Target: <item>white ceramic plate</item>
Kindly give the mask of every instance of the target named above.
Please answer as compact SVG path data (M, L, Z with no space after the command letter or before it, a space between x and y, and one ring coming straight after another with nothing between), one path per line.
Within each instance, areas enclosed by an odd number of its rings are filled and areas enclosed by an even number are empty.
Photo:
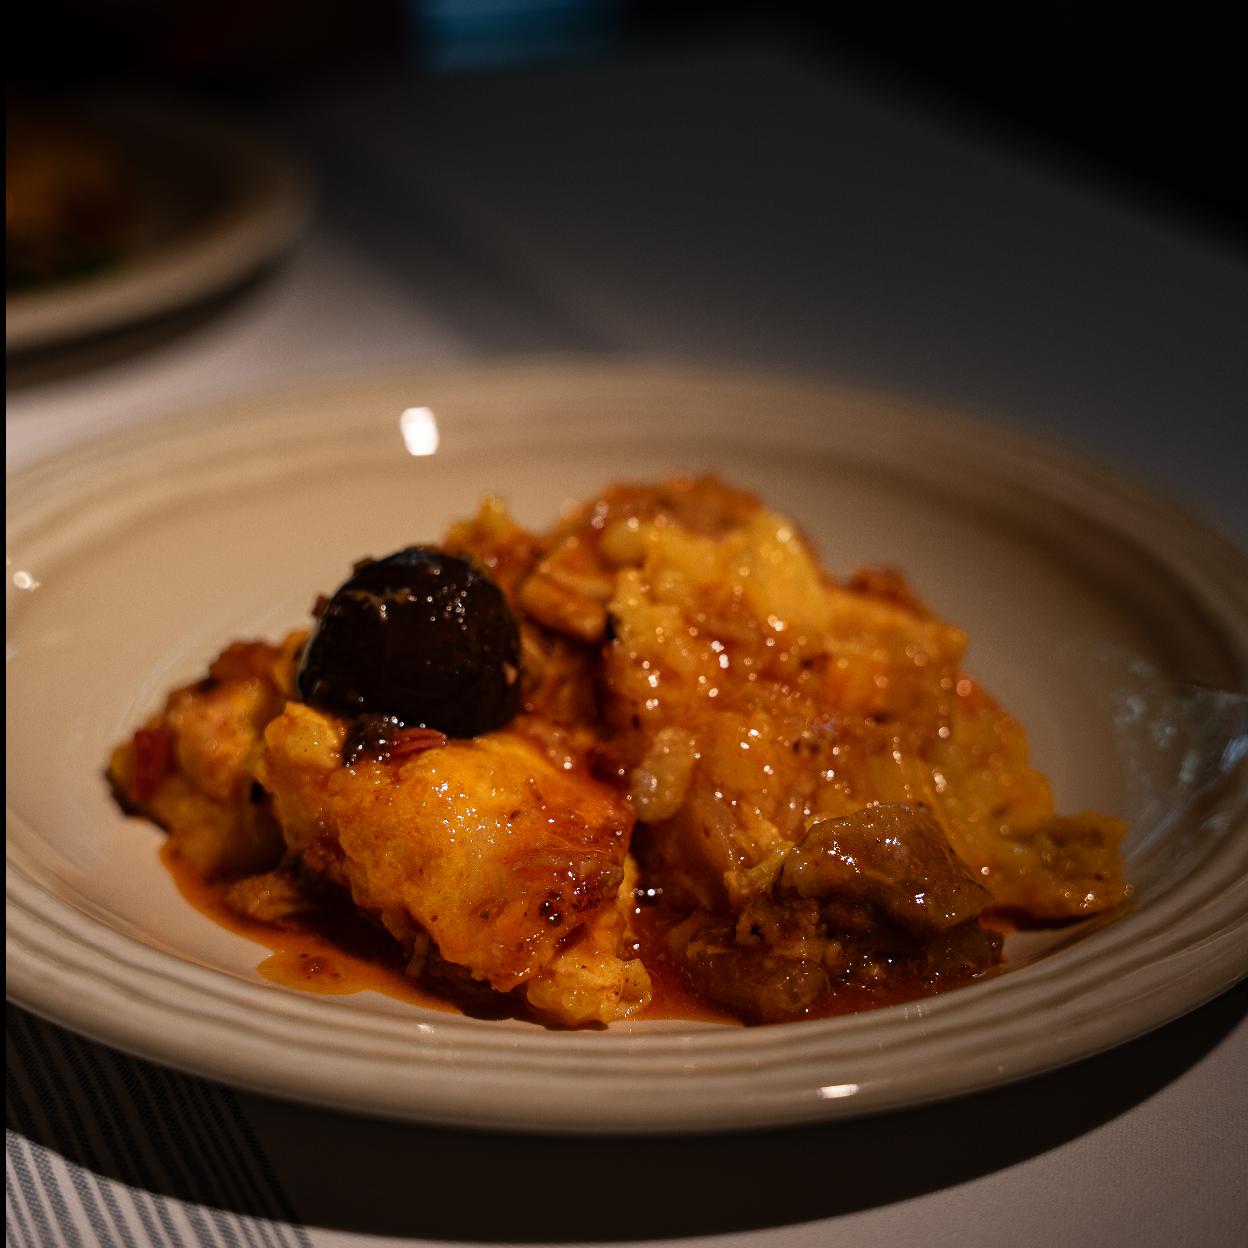
M62 345L90 335L124 327L186 307L230 288L282 253L301 230L310 212L311 198L307 178L289 158L230 125L160 106L115 103L97 105L86 119L119 150L132 176L133 240L126 253L106 269L9 293L6 299L6 351L12 353Z
M817 1120L916 1103L1013 1080L1117 1044L1204 1002L1248 971L1248 827L1245 810L1248 559L1185 513L1063 453L928 409L812 386L677 369L532 364L316 389L238 402L102 441L27 471L11 482L9 593L9 993L25 1006L104 1041L175 1066L280 1095L415 1120L494 1128L610 1132L722 1129ZM1127 817L1135 907L1115 921L1010 939L1008 973L940 997L848 1018L751 1029L656 1021L579 1034L423 1011L383 996L319 997L278 988L255 973L267 951L219 928L183 903L157 859L158 831L117 813L101 775L107 752L178 682L194 678L225 641L282 632L361 555L433 538L488 490L507 494L522 520L535 524L609 480L708 467L757 490L803 522L834 569L881 562L903 567L933 606L971 631L970 666L1023 720L1064 809L1098 807Z

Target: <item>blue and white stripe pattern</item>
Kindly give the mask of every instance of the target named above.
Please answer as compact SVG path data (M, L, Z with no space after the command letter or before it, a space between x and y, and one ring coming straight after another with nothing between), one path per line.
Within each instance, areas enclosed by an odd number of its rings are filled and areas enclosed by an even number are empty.
M112 1248L201 1248L312 1248L308 1234L298 1221L231 1090L138 1060L83 1039L9 1004L6 1034L6 1216L9 1244L17 1248Z

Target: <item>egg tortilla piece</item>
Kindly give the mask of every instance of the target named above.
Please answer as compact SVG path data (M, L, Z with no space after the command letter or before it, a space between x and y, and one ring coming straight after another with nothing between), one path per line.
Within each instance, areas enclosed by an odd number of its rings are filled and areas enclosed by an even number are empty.
M649 1000L649 980L639 960L623 958L627 907L626 858L633 817L628 802L581 770L559 768L522 732L508 729L469 740L453 740L410 757L343 763L344 721L293 701L268 725L258 777L269 793L288 846L308 868L348 890L357 905L377 917L419 962L431 941L440 956L501 993L518 989L534 1009L564 1026L604 1023L633 1014Z

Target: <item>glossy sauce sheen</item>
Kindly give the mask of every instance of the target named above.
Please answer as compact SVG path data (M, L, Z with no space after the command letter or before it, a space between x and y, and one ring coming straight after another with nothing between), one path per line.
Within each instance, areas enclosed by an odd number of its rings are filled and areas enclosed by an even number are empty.
M465 1013L458 1003L420 985L404 973L401 951L386 935L348 912L280 925L242 918L224 903L225 883L206 882L166 841L159 854L184 899L213 922L272 950L257 966L258 974L282 987L327 995L348 995L369 990L425 1008L452 1013ZM667 930L681 918L658 903L638 906L633 911L634 947L650 974L653 994L649 1005L635 1016L642 1020L674 1020L743 1025L736 1016L698 996L672 961L665 941ZM935 994L939 987L916 979L879 986L840 985L820 1008L804 1016L811 1018L832 1017L895 1004ZM516 1015L524 1016L523 1004L517 999ZM505 1008L490 1016L507 1016Z
M199 912L225 928L272 950L256 969L265 978L284 987L330 995L346 995L370 990L413 1004L445 1012L463 1013L459 1004L421 986L403 972L400 949L383 934L344 913L341 921L293 922L281 926L240 917L224 901L226 884L205 881L166 841L159 855L183 897ZM650 1005L638 1017L650 1019L682 1019L740 1025L734 1016L699 999L668 961L662 939L666 926L651 907L638 911L638 950L651 974L654 992Z
M330 995L345 995L369 990L430 1009L457 1012L456 1006L425 990L403 973L400 951L385 935L346 915L340 922L297 923L286 926L245 919L229 909L224 900L226 884L206 882L165 842L159 855L183 897L197 910L221 926L272 950L256 969L265 978L284 987Z

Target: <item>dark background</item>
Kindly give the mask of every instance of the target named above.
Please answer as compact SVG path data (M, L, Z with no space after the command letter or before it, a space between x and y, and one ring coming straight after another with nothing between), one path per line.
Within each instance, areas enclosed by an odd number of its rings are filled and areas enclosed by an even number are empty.
M943 114L1172 221L1241 246L1248 240L1248 202L1241 175L1245 107L1241 45L1231 32L1233 6L1193 2L1161 8L1062 3L931 3L924 5L847 5L735 0L211 0L44 0L7 16L10 92L59 96L85 85L163 86L244 106L265 106L292 94L326 92L354 78L394 72L421 74L489 72L513 63L636 55L644 51L737 45L787 47L834 74L861 79L930 113Z

